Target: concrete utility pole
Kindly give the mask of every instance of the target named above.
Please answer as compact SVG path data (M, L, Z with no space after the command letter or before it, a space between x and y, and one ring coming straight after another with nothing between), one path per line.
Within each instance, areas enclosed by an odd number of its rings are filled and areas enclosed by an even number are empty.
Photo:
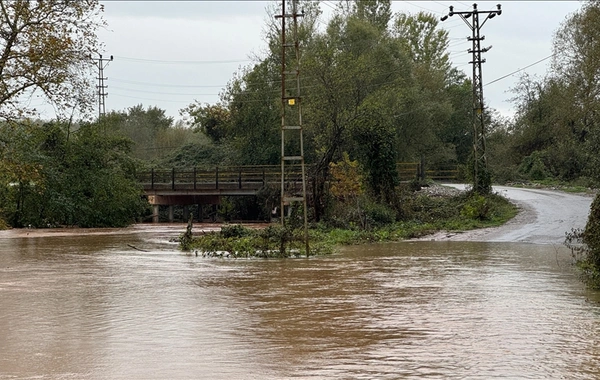
M292 0L292 13L286 13L286 0L282 0L282 14L274 16L281 20L281 42L282 46L281 87L281 198L280 210L281 224L285 227L285 211L286 205L290 211L294 203L301 203L303 210L305 247L307 258L309 254L308 227L306 189L306 176L303 146L303 137L302 114L300 90L300 53L298 35L298 18L305 16L297 11L297 0ZM291 42L286 42L286 19L292 19ZM301 189L297 189L297 174L298 166L300 166L301 176ZM288 62L287 53L289 49L293 52ZM292 152L286 152L287 147ZM293 66L289 70L288 66Z
M99 58L91 58L94 62L98 69L98 77L96 78L98 81L97 89L99 109L99 119L105 115L105 98L108 94L105 90L109 87L105 84L105 80L109 79L104 77L104 69L110 61L113 61L113 56L111 55L109 59L103 58L101 54L99 54Z
M491 190L491 177L487 167L485 136L485 125L484 104L482 74L482 65L486 60L481 58L481 54L490 50L491 46L485 48L481 48L481 43L486 37L480 35L480 30L487 21L502 13L501 6L499 3L496 10L488 11L481 11L477 9L477 4L473 4L473 10L456 12L453 6L449 6L449 14L442 17L440 21L445 21L450 17L457 15L467 24L472 31L472 36L467 38L472 44L472 48L467 51L472 54L472 61L470 62L473 66L472 82L473 88L473 143L473 190L481 194L488 194ZM485 15L485 19L480 23L480 14Z

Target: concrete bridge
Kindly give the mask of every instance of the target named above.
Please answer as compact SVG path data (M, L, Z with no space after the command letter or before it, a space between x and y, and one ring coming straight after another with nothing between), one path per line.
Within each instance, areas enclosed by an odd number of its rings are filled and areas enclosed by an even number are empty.
M141 184L149 202L153 207L153 222L158 222L159 206L164 205L169 206L169 220L173 221L173 205L179 205L184 206L184 219L188 219L187 206L192 205L219 205L222 196L251 196L256 195L258 191L266 186L274 186L279 189L281 182L281 169L279 165L267 166L216 167L212 169L200 169L196 168L184 169L153 169L139 174L138 179ZM300 189L302 180L300 167L296 168L292 167L286 174L286 182Z
M258 191L266 186L271 186L277 188L281 187L281 167L277 165L218 167L210 169L187 168L153 169L138 174L138 180L142 186L149 202L153 207L153 222L158 222L160 206L169 206L169 221L173 221L173 206L179 205L184 207L184 220L189 217L187 210L189 205L219 205L222 196L251 196L256 195ZM409 181L420 175L424 175L431 179L451 181L457 177L456 167L446 170L421 172L419 163L399 163L397 167L401 181ZM296 167L285 166L289 169L285 178L288 185L294 187L293 191L300 191L302 182L300 165Z

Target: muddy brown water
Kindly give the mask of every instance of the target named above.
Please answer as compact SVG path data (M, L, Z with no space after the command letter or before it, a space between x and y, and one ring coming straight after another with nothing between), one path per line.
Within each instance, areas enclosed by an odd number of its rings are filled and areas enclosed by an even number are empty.
M27 231L0 231L0 379L434 379L547 378L587 379L600 377L600 296L583 288L568 251L559 245L447 241L443 242L408 242L350 247L335 255L308 259L268 260L205 259L178 252L176 245L167 240L185 229L182 225L175 228L155 226L109 231L84 230L72 235L58 230L28 235Z

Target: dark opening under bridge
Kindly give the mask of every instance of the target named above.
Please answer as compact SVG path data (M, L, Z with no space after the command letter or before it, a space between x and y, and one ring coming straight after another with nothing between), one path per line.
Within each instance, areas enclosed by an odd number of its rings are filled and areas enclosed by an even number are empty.
M210 169L189 168L153 169L139 173L138 180L154 210L153 215L153 222L158 222L159 206L169 206L169 221L173 220L173 205L184 206L184 218L186 218L186 206L193 205L219 205L222 196L254 196L262 189L268 186L277 188L281 187L281 167L277 165L256 166L217 167ZM420 176L440 181L451 181L456 179L458 172L456 166L441 170L429 170L422 173L420 163L398 163L397 167L401 181L410 181ZM287 186L301 188L301 167L288 167L286 171L285 180Z

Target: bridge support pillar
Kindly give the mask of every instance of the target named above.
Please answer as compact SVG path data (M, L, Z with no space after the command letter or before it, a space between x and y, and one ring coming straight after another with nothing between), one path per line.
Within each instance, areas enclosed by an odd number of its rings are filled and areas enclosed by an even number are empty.
M174 221L174 209L173 205L169 205L168 208L168 221L169 223L173 223Z
M152 220L153 223L159 223L159 205L153 205L153 209Z

